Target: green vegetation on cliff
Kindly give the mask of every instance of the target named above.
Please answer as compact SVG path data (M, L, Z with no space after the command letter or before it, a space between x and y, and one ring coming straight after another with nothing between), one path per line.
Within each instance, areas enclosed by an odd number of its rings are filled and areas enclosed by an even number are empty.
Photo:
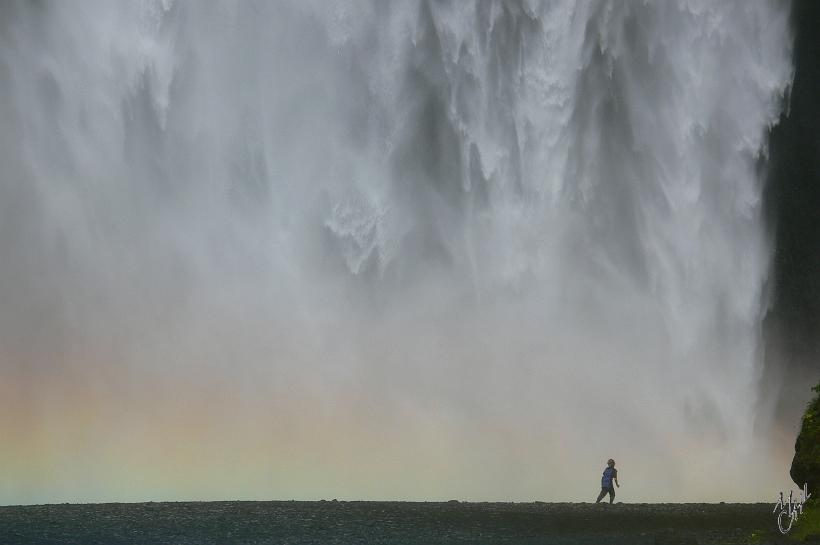
M795 444L795 453L789 475L800 488L806 483L812 498L816 499L820 493L820 384L811 389L818 393L809 404L803 417L800 431Z

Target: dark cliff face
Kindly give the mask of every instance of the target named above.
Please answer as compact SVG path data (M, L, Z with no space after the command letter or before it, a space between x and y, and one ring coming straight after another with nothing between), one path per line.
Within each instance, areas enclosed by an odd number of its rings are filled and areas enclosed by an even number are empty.
M765 364L761 387L765 396L774 402L776 419L792 427L796 425L810 393L809 386L820 377L820 3L812 0L795 0L792 9L792 21L795 31L794 56L795 74L788 104L779 122L770 133L768 173L764 196L767 216L775 250L770 277L770 308L764 320Z

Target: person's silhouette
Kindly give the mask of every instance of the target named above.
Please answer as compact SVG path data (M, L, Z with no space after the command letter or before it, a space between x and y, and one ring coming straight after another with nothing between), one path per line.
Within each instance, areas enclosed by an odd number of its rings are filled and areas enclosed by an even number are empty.
M604 469L601 482L601 491L596 501L596 504L600 502L607 493L610 496L609 503L612 504L615 496L615 491L613 485L613 480L615 485L619 487L617 475L617 471L615 468L615 462L613 459L609 459L607 463L607 467Z

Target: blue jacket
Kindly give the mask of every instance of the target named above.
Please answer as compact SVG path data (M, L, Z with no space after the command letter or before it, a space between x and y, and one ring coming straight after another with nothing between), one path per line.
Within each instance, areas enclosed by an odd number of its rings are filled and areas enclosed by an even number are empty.
M601 484L602 488L612 488L612 480L617 477L617 469L610 467L604 468Z

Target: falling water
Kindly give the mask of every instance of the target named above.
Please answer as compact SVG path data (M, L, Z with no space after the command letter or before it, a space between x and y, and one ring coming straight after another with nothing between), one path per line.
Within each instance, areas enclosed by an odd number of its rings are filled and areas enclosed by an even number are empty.
M787 4L772 2L325 2L6 2L0 8L0 386L6 406L0 421L6 446L0 502L166 498L289 497L590 500L604 460L617 458L629 501L762 499L788 476L753 434L770 247L760 213L767 130L779 116L792 72Z

